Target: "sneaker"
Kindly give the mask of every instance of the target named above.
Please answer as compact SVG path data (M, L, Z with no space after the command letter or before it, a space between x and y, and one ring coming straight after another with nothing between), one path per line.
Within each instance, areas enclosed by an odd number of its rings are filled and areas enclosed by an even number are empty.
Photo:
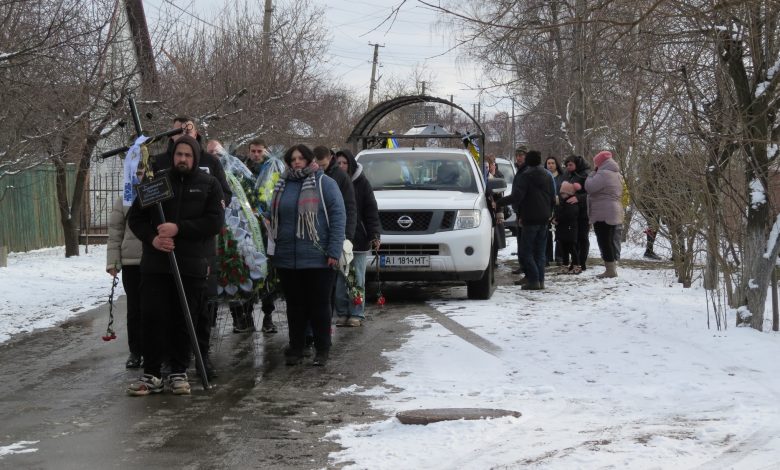
M523 290L541 290L542 288L539 282L529 282L527 283L520 288Z
M130 353L130 354L126 362L126 369L137 369L143 367L143 360L141 355Z
M272 320L272 314L266 314L263 318L263 322L262 326L261 331L266 334L273 334L278 332L277 328L274 324Z
M362 319L357 317L349 317L347 321L345 326L352 327L358 327L362 325Z
M170 374L168 377L169 386L173 394L178 395L189 395L191 392L191 388L186 373L179 373L175 374Z
M513 284L516 285L524 286L527 282L527 278L524 277L524 278L517 280L514 281Z
M163 380L150 374L143 374L138 381L130 384L127 389L128 396L145 396L151 394L163 392Z
M323 352L318 351L315 356L313 360L312 365L321 367L326 365L328 358L329 354L328 351L321 351Z
M338 316L336 322L335 320L335 324L338 328L339 327L347 326L348 320L349 318L346 316Z
M644 253L644 257L649 259L656 260L661 260L661 257L653 252L654 251L647 251Z
M571 272L576 275L581 274L582 270L583 269L579 266L574 266L574 267Z
M519 275L517 274L522 274L523 272L522 268L518 268L513 270L510 272L513 274Z

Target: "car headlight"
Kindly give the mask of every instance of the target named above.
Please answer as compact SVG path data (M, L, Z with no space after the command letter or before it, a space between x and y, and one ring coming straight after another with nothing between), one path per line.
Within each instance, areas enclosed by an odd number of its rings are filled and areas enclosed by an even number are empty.
M454 226L454 230L466 229L470 229L474 228L479 227L481 220L481 212L478 210L458 210Z

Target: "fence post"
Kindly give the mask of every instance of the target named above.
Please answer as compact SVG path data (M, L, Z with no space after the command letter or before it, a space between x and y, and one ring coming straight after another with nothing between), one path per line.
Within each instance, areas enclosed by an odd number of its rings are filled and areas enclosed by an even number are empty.
M0 267L7 267L7 248L4 244L0 243Z
M773 321L773 325L772 327L773 331L778 331L780 320L779 322L778 301L778 296L777 285L778 279L777 272L777 268L778 267L774 266L772 272L771 281L772 299Z

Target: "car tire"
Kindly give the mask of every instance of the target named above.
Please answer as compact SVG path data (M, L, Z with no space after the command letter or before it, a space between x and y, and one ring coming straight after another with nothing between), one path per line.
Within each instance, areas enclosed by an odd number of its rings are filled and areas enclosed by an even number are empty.
M467 281L467 298L473 300L487 300L491 298L496 287L495 270L496 251L495 242L491 248L491 254L489 263L482 276L480 279L473 281Z

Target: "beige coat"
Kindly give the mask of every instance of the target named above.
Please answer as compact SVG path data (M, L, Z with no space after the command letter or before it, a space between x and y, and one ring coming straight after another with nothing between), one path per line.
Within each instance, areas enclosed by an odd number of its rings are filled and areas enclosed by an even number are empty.
M124 207L121 196L114 203L109 219L108 230L107 255L107 270L114 267L119 271L123 265L140 265L142 253L142 243L129 228L127 224L127 213L131 207Z

